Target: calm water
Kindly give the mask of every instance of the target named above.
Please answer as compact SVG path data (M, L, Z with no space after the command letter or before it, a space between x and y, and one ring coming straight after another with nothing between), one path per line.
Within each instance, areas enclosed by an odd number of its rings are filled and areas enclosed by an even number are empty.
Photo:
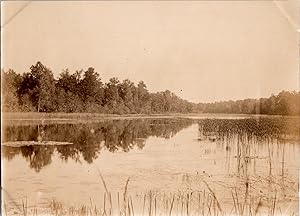
M4 175L2 184L4 199L8 211L17 212L23 201L27 199L29 207L37 206L46 208L52 200L60 201L65 206L96 205L103 206L105 190L99 172L101 173L112 198L113 209L117 209L117 193L123 194L126 180L130 178L127 190L134 204L135 212L142 212L142 208L149 207L152 193L157 198L157 202L167 203L157 209L169 215L167 208L171 206L173 197L188 195L189 207L180 206L183 201L176 200L172 206L174 214L185 212L182 208L188 208L189 214L210 214L217 201L220 206L214 208L226 214L240 214L251 211L266 214L273 213L283 215L298 214L298 184L300 163L299 118L279 118L221 119L160 119L114 120L96 123L48 124L44 122L28 122L8 123L3 130L3 142L30 141L46 141L71 142L71 145L53 145L43 146L39 145L16 147L2 145L2 166ZM145 196L149 203L143 204ZM203 213L201 209L207 209Z

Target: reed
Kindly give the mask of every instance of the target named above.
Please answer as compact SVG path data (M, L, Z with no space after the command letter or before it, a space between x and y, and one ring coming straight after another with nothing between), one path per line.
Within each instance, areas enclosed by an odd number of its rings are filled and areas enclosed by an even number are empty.
M235 212L230 211L226 212L226 208L220 210L217 203L217 200L210 191L207 195L207 192L204 199L204 191L193 192L194 199L191 198L191 193L189 192L174 193L165 196L151 191L152 196L147 192L145 207L149 210L146 215L151 215L170 216L174 215L181 216L194 216L198 215L213 216L239 215L244 216L249 215L253 216L258 215L268 215L272 216L277 215L281 215L281 210L276 213L278 199L276 194L268 201L271 201L268 206L268 212L261 212L260 209L262 206L262 198L260 197L246 204L240 201L240 194L236 193L232 190L232 197L233 201L232 208ZM106 205L105 201L104 201L102 206L97 206L90 200L90 204L85 204L78 206L73 206L68 208L58 201L52 200L48 209L40 210L38 215L37 207L32 208L32 214L28 214L28 204L23 200L23 211L18 215L27 216L32 215L65 216L108 216L109 213L104 205ZM134 201L131 195L127 194L126 204L126 210L123 206L122 212L114 211L113 216L120 216L124 215L129 216L136 216L145 215L134 203L143 203L143 198ZM108 200L106 192L104 195L106 201ZM10 214L6 211L5 215L17 215L15 214ZM245 208L248 204L249 208ZM102 208L102 211L98 210Z
M274 187L275 193L271 194L258 194L250 190L255 190L255 187L258 183L264 185L271 178L259 179L254 180L248 177L242 185L231 187L231 202L226 204L223 200L218 198L214 185L202 178L202 181L205 186L203 190L184 190L169 192L150 190L136 196L129 189L130 178L126 180L123 191L116 193L117 198L113 199L112 194L109 190L109 188L100 172L99 173L100 178L104 188L102 196L104 202L94 202L91 197L82 205L70 207L56 200L51 200L49 207L41 208L38 213L36 206L30 209L27 199L22 200L21 211L17 214L7 211L7 203L4 204L5 215L16 215L29 216L33 215L64 216L145 216L194 216L198 215L207 216L214 216L239 215L243 216L270 215L270 216L281 215L282 209L278 206L279 196L276 187ZM274 185L281 189L281 184L280 186L273 177ZM290 211L282 215L289 215L296 214L296 212ZM113 200L116 200L117 205L113 206Z

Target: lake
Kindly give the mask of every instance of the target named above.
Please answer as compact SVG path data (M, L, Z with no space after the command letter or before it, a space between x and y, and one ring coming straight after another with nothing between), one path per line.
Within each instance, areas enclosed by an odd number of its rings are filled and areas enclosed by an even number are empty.
M74 122L62 121L58 122L36 121L8 121L3 128L1 161L3 173L2 184L5 211L9 214L27 214L77 215L230 215L298 215L299 200L298 195L300 160L300 133L299 118L275 117L254 117L233 118L229 116L220 118L194 118L183 117L140 119L104 120L96 122Z

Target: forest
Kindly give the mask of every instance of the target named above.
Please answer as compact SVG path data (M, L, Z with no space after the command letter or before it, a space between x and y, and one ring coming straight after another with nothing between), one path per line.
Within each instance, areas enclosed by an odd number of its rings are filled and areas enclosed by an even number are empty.
M111 78L107 83L102 82L100 75L94 68L90 67L86 70L78 70L72 73L67 69L62 71L57 79L55 79L52 71L40 62L38 62L30 67L30 71L22 74L18 73L11 69L1 72L2 111L7 112L58 112L73 113L77 112L96 113L119 114L152 114L175 113L223 113L246 114L288 115L300 115L300 92L292 91L294 92L283 91L268 98L252 99L248 99L233 101L226 101L210 103L193 103L180 98L169 90L153 93L149 92L145 83L141 81L136 84L128 79L121 81L115 77Z

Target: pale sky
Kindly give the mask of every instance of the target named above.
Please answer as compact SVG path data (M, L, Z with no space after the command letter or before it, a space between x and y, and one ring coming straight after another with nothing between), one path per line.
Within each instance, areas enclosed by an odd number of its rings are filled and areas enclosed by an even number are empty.
M1 26L2 40L2 69L11 68L20 73L28 72L31 65L39 61L51 69L56 77L63 69L68 68L72 71L94 67L105 82L110 78L115 76L122 80L128 78L133 81L144 80L151 92L168 89L183 98L195 102L207 102L223 100L266 97L284 90L299 90L299 63L298 0L292 0L276 2L272 1L248 1L140 1L94 1L88 2L84 1L10 2L2 2L2 22Z

